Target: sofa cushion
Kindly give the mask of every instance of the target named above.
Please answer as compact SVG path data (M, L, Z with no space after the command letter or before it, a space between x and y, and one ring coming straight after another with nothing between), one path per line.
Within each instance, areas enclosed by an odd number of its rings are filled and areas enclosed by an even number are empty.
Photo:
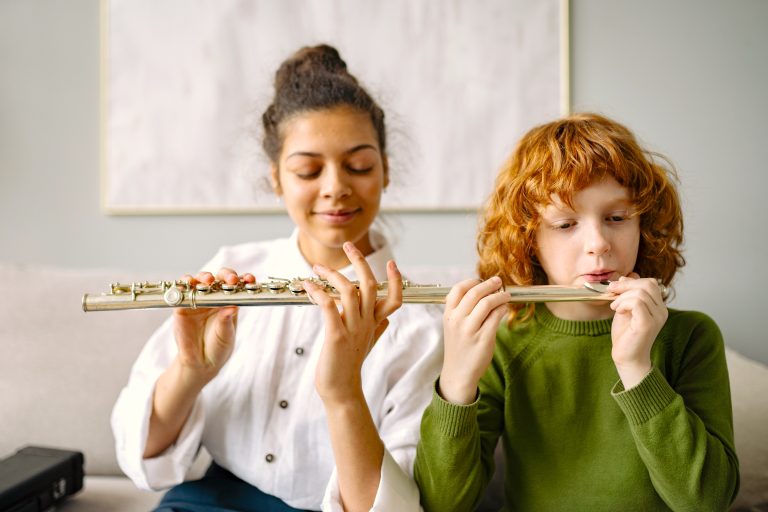
M145 512L153 509L159 502L164 493L158 492L144 491L136 488L130 480L124 477L108 476L87 476L81 491L65 500L55 508L57 512Z
M104 270L78 270L0 263L4 289L0 309L0 436L0 457L6 457L23 445L42 445L82 451L85 456L86 475L119 475L110 425L111 410L120 390L126 383L131 365L151 333L167 315L167 311L82 312L81 300L83 292L103 292L115 281L147 280L154 277Z
M761 504L765 507L760 510L768 510L768 399L768 366L751 360L728 348L726 354L730 377L734 419L734 430L736 451L739 458L741 482L739 493L733 507L742 507L746 510Z

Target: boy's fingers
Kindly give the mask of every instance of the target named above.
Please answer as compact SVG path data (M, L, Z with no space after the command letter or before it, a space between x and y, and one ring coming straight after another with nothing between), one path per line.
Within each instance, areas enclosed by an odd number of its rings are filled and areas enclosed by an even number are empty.
M495 337L495 333L504 317L508 311L506 303L496 307L486 318L481 327L481 330L484 335L487 334Z
M469 315L468 318L470 325L480 326L484 325L488 319L500 309L502 312L506 312L508 308L506 306L509 302L509 294L505 291L498 291L481 299Z
M498 276L494 276L478 284L467 291L460 301L456 309L462 316L469 316L481 300L486 297L499 291L502 284L501 280Z
M482 282L480 279L467 279L455 284L451 289L446 298L446 307L450 309L455 309L468 291L475 286Z

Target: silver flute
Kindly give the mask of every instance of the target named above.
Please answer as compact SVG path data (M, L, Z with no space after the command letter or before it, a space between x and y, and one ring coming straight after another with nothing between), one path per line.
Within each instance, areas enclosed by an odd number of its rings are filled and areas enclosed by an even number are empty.
M211 284L198 283L194 285L182 280L153 282L113 283L107 293L82 295L82 307L85 312L165 308L204 308L228 306L268 306L309 305L313 303L304 289L303 282L310 281L321 287L334 299L340 299L340 294L329 282L316 277L288 279L269 277L267 282L227 284L221 281L215 281ZM504 289L509 295L509 302L524 303L578 301L611 301L617 296L607 291L608 281L587 283L582 286L539 285L529 286L509 286ZM404 280L402 284L403 303L420 304L444 304L451 288L435 284L417 284ZM377 285L377 298L387 297L389 284L380 281Z

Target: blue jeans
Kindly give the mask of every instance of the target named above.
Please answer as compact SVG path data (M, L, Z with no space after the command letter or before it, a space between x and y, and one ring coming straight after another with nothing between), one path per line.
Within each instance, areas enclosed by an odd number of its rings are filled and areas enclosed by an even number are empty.
M291 507L278 498L264 493L257 488L238 478L228 471L213 463L207 471L204 477L200 480L184 482L172 488L166 493L154 512L310 512Z

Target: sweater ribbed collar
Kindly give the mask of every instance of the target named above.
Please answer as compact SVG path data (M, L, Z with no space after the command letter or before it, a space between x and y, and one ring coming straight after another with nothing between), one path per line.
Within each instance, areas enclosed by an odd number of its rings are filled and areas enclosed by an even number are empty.
M600 320L578 321L559 319L542 303L536 305L535 315L535 319L544 327L550 330L561 334L577 336L599 336L611 333L612 318Z

